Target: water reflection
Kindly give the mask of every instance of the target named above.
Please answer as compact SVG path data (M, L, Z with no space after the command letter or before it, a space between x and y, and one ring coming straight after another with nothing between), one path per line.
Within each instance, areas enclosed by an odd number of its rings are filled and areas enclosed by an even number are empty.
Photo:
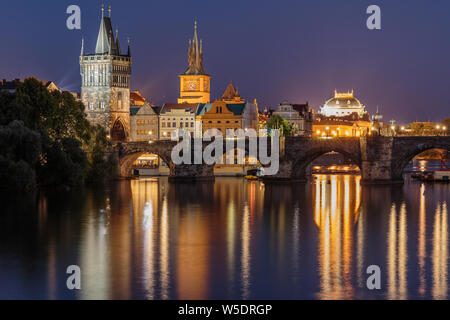
M407 275L408 271L407 266L408 255L407 250L407 231L406 208L405 203L402 203L399 212L398 212L396 203L392 205L389 220L389 229L387 237L387 243L388 253L387 257L388 273L388 299L407 299Z
M315 222L319 229L319 242L318 253L320 277L320 288L319 299L349 299L353 297L352 273L353 246L354 228L359 207L359 197L355 196L361 192L357 190L361 187L353 181L350 184L350 176L334 176L319 175L315 181L315 192L313 196L315 199Z
M432 295L434 299L447 299L448 283L448 220L447 203L439 203L437 207L434 219L433 236L433 251L432 255L433 273L433 284Z
M71 193L41 194L29 200L8 198L2 199L4 214L0 215L0 298L131 299L343 299L377 298L396 299L420 298L448 299L448 208L450 185L410 183L402 187L383 186L371 187L361 186L360 177L349 175L317 175L311 184L266 184L234 178L218 178L215 183L173 184L163 178L127 181L108 187L81 190ZM82 290L75 293L65 289L67 265L78 264L82 271ZM382 290L375 292L366 289L366 268L373 264L380 265L382 272ZM24 279L36 279L33 283Z

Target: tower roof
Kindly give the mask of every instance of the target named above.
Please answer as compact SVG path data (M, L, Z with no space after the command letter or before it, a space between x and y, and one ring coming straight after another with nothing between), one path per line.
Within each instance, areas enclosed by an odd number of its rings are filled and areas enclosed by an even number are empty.
M115 38L110 17L104 17L104 10L102 7L102 17L101 21L96 45L95 54L104 54L121 55L120 45L118 38L119 37Z
M202 41L198 37L197 25L197 21L195 21L194 35L192 40L189 40L188 59L188 68L183 75L207 75L203 68L202 63L203 65L203 48Z
M240 98L240 96L239 92L234 86L232 82L230 80L230 82L222 96L222 100L231 100L235 98Z

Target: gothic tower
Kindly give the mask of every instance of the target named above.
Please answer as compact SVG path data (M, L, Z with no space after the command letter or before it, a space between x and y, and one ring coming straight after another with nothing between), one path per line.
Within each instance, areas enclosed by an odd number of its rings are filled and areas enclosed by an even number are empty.
M188 59L188 68L184 73L180 75L180 98L178 99L178 103L210 103L210 81L211 77L203 70L203 50L202 41L198 39L197 28L197 23L195 20L195 25L194 36L192 40L189 40Z
M127 54L122 54L117 31L115 36L112 28L111 17L111 8L109 8L109 17L104 17L104 8L102 8L102 14L95 52L94 54L84 54L84 40L82 40L82 46L80 58L80 65L82 82L81 93L81 98L86 108L86 111L89 121L94 124L98 124L104 127L114 141L125 141L129 139L130 125L130 81L132 61L129 42Z

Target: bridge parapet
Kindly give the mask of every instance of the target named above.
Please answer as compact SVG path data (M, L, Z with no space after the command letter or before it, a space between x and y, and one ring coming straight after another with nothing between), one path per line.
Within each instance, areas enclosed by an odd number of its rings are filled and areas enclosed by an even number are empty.
M435 148L443 149L450 152L450 137L391 137L369 136L358 138L334 138L330 139L299 137L288 137L281 139L279 172L275 175L266 177L266 181L293 180L306 181L310 175L308 169L311 163L317 158L324 154L335 151L342 154L360 167L362 178L362 183L370 184L377 183L396 183L403 182L402 173L405 167L412 158L424 151ZM172 150L177 143L166 139L165 141L143 142L130 142L117 144L116 149L119 157L120 173L122 177L128 177L131 173L131 167L138 157L146 153L156 154L169 166L171 177L184 179L191 178L204 179L213 178L213 166L204 164L191 164L175 165L171 158ZM201 148L202 152L211 142L202 142ZM249 150L248 138L246 141L245 153L248 154ZM195 154L194 143L192 143L192 154ZM226 142L224 141L223 150L227 151ZM270 148L271 144L267 141L266 145ZM272 150L268 150L269 155Z

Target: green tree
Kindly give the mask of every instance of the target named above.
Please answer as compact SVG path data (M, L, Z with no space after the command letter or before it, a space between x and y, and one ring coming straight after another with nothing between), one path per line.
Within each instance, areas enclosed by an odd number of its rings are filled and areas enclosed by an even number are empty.
M24 126L23 122L15 120L6 126L0 126L0 187L5 188L24 190L34 187L37 183L36 176L34 169L39 164L41 152L41 137L39 133L29 129Z
M276 129L280 130L280 136L287 136L291 135L291 131L292 129L288 121L278 115L272 115L267 122L267 128L268 130L272 130Z
M112 177L115 165L114 157L105 155L111 154L111 144L104 129L98 126L92 126L86 118L84 105L73 97L69 92L49 91L36 79L30 78L17 87L15 94L0 93L0 144L1 158L0 177L5 182L0 184L20 189L29 188L34 185L58 185L73 186L78 185L86 181L97 181Z

